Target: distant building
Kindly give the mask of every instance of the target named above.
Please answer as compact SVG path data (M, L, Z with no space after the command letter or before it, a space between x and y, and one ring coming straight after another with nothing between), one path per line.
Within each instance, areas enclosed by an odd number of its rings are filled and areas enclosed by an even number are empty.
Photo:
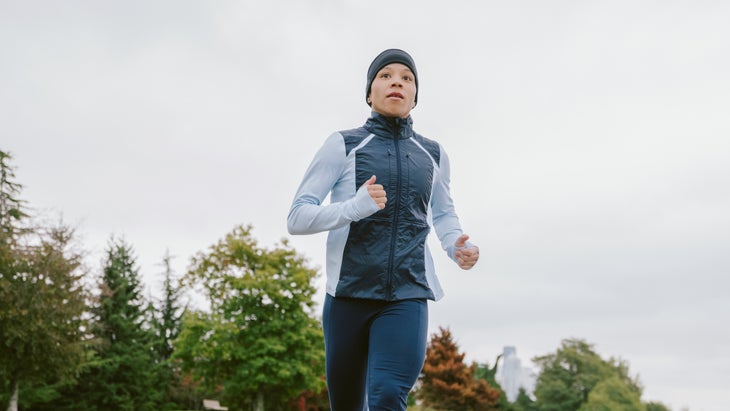
M504 346L502 358L497 370L496 377L497 382L501 385L509 402L514 402L518 396L520 388L523 388L529 397L534 398L533 394L536 382L536 375L531 368L522 366L521 361L516 355L516 348L513 346Z

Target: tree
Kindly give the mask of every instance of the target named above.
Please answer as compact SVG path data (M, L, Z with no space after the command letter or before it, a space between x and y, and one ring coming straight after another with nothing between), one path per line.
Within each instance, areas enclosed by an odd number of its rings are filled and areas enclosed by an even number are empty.
M162 409L177 409L184 408L187 402L189 393L183 383L183 377L177 361L171 359L174 349L173 342L178 336L181 329L183 316L187 308L182 305L182 289L178 286L171 264L172 257L167 251L163 258L163 297L158 302L159 307L155 307L150 321L154 335L154 342L153 347L158 374L157 380L160 386L164 388Z
M164 276L163 281L163 297L159 304L159 309L155 310L156 313L151 320L153 329L156 335L155 348L155 352L158 356L158 360L162 362L170 360L174 349L173 343L180 333L182 323L182 319L187 307L182 305L181 299L182 295L182 289L176 284L175 275L172 269L171 262L172 258L168 251L163 257Z
M454 342L450 330L443 328L439 328L439 333L433 335L427 347L426 359L420 380L421 384L417 394L419 398L423 400L424 405L434 408L455 411L467 411L496 410L499 402L501 391L493 388L483 379L474 378L477 368L476 363L469 367L463 362L465 354L459 352L458 345Z
M589 400L589 396L592 390L603 381L615 377L620 383L625 385L626 389L640 398L642 389L637 380L630 377L628 371L628 365L623 361L612 359L605 361L595 352L593 346L582 340L576 339L565 339L562 343L560 348L554 353L532 359L541 369L535 389L536 405L541 411L570 411L577 410Z
M646 404L645 402L646 410L647 411L671 411L669 407L668 407L664 404L660 402L647 402Z
M304 259L284 242L282 246L269 250L259 247L251 234L251 227L239 226L205 252L198 253L192 260L191 268L185 277L186 284L203 292L210 306L208 311L189 312L184 318L182 331L176 343L175 357L180 359L184 370L190 372L210 394L219 393L230 408L246 409L254 405L256 409L263 410L265 400L269 408L284 406L304 390L318 391L322 388L323 362L323 342L320 324L313 316L315 288L312 283L317 272L307 267Z
M499 354L496 359L494 366L490 367L488 363L476 363L475 378L485 380L492 387L500 392L500 396L498 402L498 410L512 411L512 408L501 386L496 379L496 373L499 361L503 355Z
M4 342L0 349L0 355L3 359L3 372L7 377L13 392L8 410L16 410L20 383L56 383L63 379L74 377L84 358L83 341L83 332L86 292L82 286L81 255L70 250L69 244L73 236L73 231L66 227L52 229L40 239L40 244L26 247L15 255L22 259L15 264L16 271L8 277L3 271L0 288L0 341Z
M145 308L138 271L132 247L123 240L111 238L107 247L100 285L100 294L91 308L92 317L90 330L94 339L93 354L83 371L77 384L66 388L63 397L54 405L55 409L121 410L156 410L161 400L162 390L157 388L155 359L152 353L152 335L145 323Z
M610 378L600 381L591 391L586 402L581 405L578 411L646 411L645 405L641 403L639 395L634 391L632 391L626 383L620 380L618 376L612 376Z
M514 403L510 404L509 409L513 411L537 411L538 409L536 406L534 401L529 396L524 388L520 388L516 399Z
M9 164L13 157L4 151L0 150L0 244L4 253L10 252L12 246L16 244L18 237L24 230L21 229L21 224L28 216L24 209L24 201L18 198L22 189L22 185L14 181L15 177L14 168Z
M24 210L24 202L18 198L22 186L14 182L14 173L9 164L11 156L0 150L0 342L0 382L4 382L10 392L7 410L12 411L17 410L21 386L36 383L52 384L64 379L73 377L83 359L82 332L86 293L82 285L81 253L72 249L73 230L62 225L50 228L30 227L29 216Z

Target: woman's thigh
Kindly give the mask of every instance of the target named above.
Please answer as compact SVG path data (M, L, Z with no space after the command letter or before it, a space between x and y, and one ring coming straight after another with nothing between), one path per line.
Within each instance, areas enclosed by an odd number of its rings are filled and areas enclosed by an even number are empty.
M371 411L380 410L405 410L408 393L415 383L421 371L425 358L428 321L428 308L426 300L405 300L389 304L378 313L370 326L368 362L368 401Z
M363 300L337 298L327 295L325 301L323 312L323 325L325 341L326 365L326 375L331 407L332 411L349 411L362 410L364 406L367 366L369 326L374 313L370 304Z

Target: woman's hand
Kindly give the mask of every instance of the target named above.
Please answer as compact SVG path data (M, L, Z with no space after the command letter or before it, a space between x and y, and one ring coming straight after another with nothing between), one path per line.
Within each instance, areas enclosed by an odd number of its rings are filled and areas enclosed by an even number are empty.
M470 236L463 234L455 241L455 249L454 255L459 267L465 270L471 269L477 262L479 258L479 248L475 246L466 247L466 243Z
M366 181L363 185L367 187L367 190L369 194L381 210L385 208L385 205L387 201L387 197L384 188L381 184L375 184L376 178L375 174L370 179Z

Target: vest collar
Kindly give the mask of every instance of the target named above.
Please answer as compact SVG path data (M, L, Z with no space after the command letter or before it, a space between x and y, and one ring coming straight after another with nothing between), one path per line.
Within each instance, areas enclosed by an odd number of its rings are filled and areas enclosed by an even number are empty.
M389 117L373 111L370 118L365 123L364 128L375 135L382 137L396 139L406 139L412 137L414 132L412 126L413 122L410 114L407 118Z

